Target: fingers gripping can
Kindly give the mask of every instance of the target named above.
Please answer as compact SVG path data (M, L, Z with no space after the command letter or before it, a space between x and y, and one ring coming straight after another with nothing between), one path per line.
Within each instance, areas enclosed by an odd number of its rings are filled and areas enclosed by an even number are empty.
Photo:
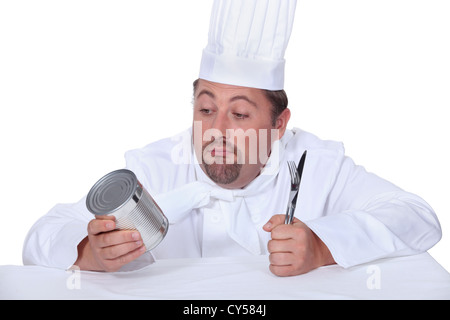
M122 169L111 172L103 177L93 185L86 198L86 205L89 211L100 219L103 216L115 216L116 229L125 230L138 230L140 233L147 251L154 249L164 238L168 230L169 223L167 218L154 200L138 180L136 176L132 171L126 169Z

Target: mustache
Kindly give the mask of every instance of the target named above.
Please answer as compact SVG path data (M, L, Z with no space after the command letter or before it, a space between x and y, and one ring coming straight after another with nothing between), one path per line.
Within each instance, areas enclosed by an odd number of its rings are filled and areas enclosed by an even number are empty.
M223 137L219 139L217 139L214 137L212 137L212 141L208 141L203 143L202 147L202 151L205 151L206 148L210 149L207 151L211 151L215 148L222 148L226 150L227 152L231 152L235 154L237 154L238 150L236 145L231 141L227 140Z

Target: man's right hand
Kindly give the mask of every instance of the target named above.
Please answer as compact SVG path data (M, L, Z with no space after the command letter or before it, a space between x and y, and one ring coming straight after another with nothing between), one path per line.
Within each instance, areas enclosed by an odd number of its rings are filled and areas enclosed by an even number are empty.
M146 250L140 234L137 230L114 230L115 226L114 217L107 217L100 219L94 219L89 222L88 227L88 236L81 241L78 246L78 257L74 265L76 265L82 270L114 272L118 270L124 265L134 260L142 255Z

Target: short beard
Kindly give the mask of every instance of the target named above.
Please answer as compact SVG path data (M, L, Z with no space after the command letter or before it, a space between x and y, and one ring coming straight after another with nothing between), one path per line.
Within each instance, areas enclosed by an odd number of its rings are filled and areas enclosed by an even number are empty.
M212 164L208 164L204 163L205 171L209 178L215 182L215 183L225 185L233 183L239 177L242 166L242 164L218 164L214 163Z
M217 158L219 159L207 159L212 161L206 161L204 157L205 153L205 150L208 146L213 148L216 144L228 148L228 150L232 149L235 157L239 158L240 154L235 146L227 146L225 142L224 137L220 140L213 142L217 139L212 140L214 141L205 143L202 147L202 158L205 172L209 178L217 184L222 185L227 185L232 183L236 181L240 174L242 168L242 164L237 161L232 163L228 163L225 161L230 159Z

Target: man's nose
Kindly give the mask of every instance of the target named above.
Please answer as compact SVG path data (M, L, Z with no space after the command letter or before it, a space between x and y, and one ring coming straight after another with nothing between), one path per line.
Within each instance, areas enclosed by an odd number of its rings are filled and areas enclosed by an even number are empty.
M212 124L213 128L219 130L225 138L227 129L231 129L230 128L229 118L226 112L222 112L221 111L217 112L216 116Z

